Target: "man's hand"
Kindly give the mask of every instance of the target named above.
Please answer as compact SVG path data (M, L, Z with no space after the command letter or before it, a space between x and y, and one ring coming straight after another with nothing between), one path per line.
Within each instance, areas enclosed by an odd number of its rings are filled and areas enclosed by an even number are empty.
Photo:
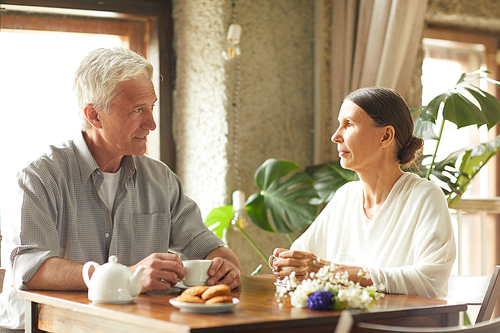
M207 282L208 285L223 284L227 284L232 290L240 285L240 280L241 270L229 261L224 259L220 257L215 257L217 258L212 259L212 263L210 267L208 272L210 277Z
M208 273L210 277L207 282L208 285L223 284L227 284L232 290L240 285L241 266L235 254L230 250L224 247L219 247L210 253L205 259L212 259L212 263L209 269Z
M185 270L182 261L176 254L166 253L153 253L133 266L128 267L133 273L138 266L142 265L146 267L143 272L142 277L142 293L155 290L162 290L166 291L177 284L178 281L183 279L185 275Z

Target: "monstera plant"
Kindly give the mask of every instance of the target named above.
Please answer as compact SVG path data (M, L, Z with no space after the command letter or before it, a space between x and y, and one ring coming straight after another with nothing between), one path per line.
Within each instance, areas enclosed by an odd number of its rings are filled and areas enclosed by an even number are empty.
M452 152L442 161L436 160L441 140L445 134L453 136L454 132L444 133L444 122L452 122L459 128L470 126L486 126L489 131L500 119L500 100L479 87L470 83L480 80L485 80L500 86L500 82L485 77L486 71L477 71L472 73L464 73L456 84L445 92L435 97L428 105L412 110L415 117L415 134L426 141L435 140L437 145L433 154L421 156L418 160L417 167L408 170L428 179L438 180L447 198L449 206L453 207L460 199L474 177L487 162L498 153L500 145L500 137ZM304 169L292 162L269 159L258 168L253 177L260 192L251 195L246 202L246 210L251 221L257 226L265 231L282 233L292 243L290 233L302 230L314 220L322 205L330 200L338 188L346 183L357 179L357 174L341 167L338 161L308 167ZM231 205L212 209L205 222L221 239L230 225L240 230L263 260L267 263L266 257L237 221L232 221L233 213Z
M490 79L486 76L489 72L480 70L472 73L464 73L453 87L436 97L426 106L416 110L421 111L415 122L415 135L419 136L426 140L436 140L436 146L433 156L423 156L431 161L428 163L421 163L418 173L422 176L424 170L426 179L431 179L431 175L443 182L443 190L446 196L450 207L454 207L466 190L472 179L489 160L498 153L500 138L496 137L492 140L459 150L451 153L443 161L435 161L443 134L445 122L452 122L459 128L476 125L478 129L485 124L488 131L500 121L500 101L486 91L470 83L479 80L484 80L500 87L500 82ZM440 129L438 134L434 133L436 128Z
M255 182L260 191L251 195L245 203L248 216L252 222L265 231L283 233L291 243L290 233L301 230L313 221L318 212L318 206L321 201L315 186L314 180L295 163L288 161L279 161L275 159L268 159L256 171L254 177ZM223 206L212 210L205 220L205 224L221 238L223 238L227 229L232 222L233 227L238 228L264 261L267 262L267 258L238 222L233 220L233 213L232 206Z

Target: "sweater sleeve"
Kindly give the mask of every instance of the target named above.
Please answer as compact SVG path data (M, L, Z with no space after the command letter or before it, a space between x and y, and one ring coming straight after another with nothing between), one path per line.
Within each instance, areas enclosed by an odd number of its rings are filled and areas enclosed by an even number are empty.
M388 293L415 295L435 298L447 296L447 282L456 254L455 242L452 229L450 216L444 195L438 187L433 184L429 184L423 189L415 189L408 200L415 209L411 210L407 208L401 211L400 219L406 223L405 219L417 219L414 227L406 231L413 233L411 240L410 253L406 254L408 264L396 267L369 267L371 277L375 284L384 284Z

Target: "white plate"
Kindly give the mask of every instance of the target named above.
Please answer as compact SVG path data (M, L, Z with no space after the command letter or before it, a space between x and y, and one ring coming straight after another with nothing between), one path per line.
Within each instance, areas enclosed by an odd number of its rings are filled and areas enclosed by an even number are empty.
M230 310L239 303L239 299L233 298L233 303L206 304L198 303L194 303L180 302L176 300L178 298L173 298L168 301L175 307L178 308L182 311L190 312L203 313L216 313L225 312Z

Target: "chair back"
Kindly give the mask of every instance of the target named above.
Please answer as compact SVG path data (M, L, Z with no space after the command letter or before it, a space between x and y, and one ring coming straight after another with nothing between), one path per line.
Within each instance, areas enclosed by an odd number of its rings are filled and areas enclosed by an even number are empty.
M392 326L366 323L361 322L357 323L355 322L353 317L349 310L344 310L341 314L335 331L333 333L496 333L500 332L500 318L490 321L477 324L473 326L463 327L459 326L453 327L429 327L425 328Z
M480 305L480 309L476 320L476 324L490 319L500 293L500 266L496 266L491 276L469 276L451 275L448 281L448 295L445 299L449 301L464 303L471 305Z
M3 290L3 283L5 275L5 269L0 269L0 294Z
M476 324L481 322L490 320L491 317L499 296L500 294L500 266L496 266L491 277L488 287L483 300L476 320Z

